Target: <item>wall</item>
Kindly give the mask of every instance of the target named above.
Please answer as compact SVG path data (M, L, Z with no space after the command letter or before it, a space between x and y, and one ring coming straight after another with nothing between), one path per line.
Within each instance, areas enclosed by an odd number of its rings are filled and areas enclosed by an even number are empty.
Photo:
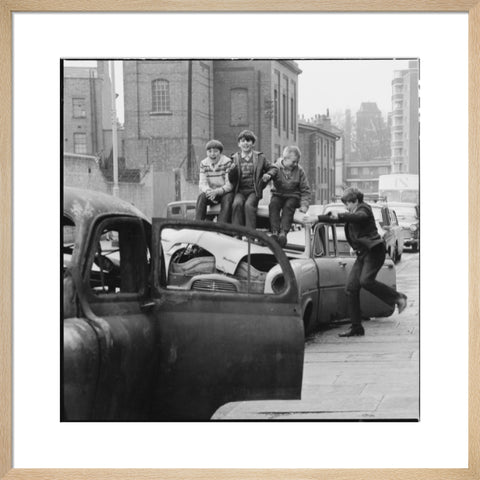
M112 195L113 183L105 180L95 157L87 156L64 155L63 180L64 186L68 186L98 191ZM153 173L149 170L140 183L133 183L119 182L119 197L133 204L149 217L153 216Z

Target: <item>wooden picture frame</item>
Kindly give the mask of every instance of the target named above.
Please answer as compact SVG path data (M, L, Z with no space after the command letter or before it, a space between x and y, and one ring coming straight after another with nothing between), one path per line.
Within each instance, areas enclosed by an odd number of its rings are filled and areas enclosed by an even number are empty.
M86 5L81 0L61 1L5 0L0 7L0 60L2 67L0 71L0 193L2 217L0 235L1 270L0 277L0 477L7 479L111 479L198 479L299 479L368 479L372 478L409 479L475 479L480 477L480 372L478 361L480 354L479 314L480 280L480 232L478 215L479 191L476 184L479 178L480 156L480 0L406 0L400 3L381 0L305 0L300 4L284 0L265 0L258 2L235 0L228 2L213 0L194 1L190 0L171 0L160 2L141 0L137 2L102 0ZM468 468L458 469L159 469L12 469L12 329L12 79L12 25L14 12L134 12L143 10L153 12L187 12L230 11L297 12L468 12L469 34L469 280L469 441Z

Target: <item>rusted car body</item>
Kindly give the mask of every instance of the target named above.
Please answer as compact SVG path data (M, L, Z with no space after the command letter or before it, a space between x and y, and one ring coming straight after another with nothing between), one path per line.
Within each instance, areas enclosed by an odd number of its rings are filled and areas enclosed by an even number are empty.
M61 421L128 421L207 420L223 404L235 401L266 399L299 399L301 393L304 346L304 331L299 304L299 293L292 266L279 246L263 234L222 224L171 219L154 219L152 224L138 209L116 198L94 192L65 188L63 203L63 339ZM248 272L244 290L226 292L215 288L221 279L207 278L199 287L179 288L170 284L162 235L169 231L180 232L184 229L220 235L248 237L247 249L262 242L284 278L284 286L279 293L251 291L252 280L249 271L253 270L250 250L242 265Z

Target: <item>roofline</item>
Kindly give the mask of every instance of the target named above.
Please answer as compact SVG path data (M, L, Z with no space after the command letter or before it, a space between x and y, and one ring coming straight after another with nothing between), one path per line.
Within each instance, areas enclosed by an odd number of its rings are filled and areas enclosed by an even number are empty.
M293 72L297 74L298 75L302 73L302 70L298 67L297 63L293 60L278 60L277 58L277 62L283 65Z

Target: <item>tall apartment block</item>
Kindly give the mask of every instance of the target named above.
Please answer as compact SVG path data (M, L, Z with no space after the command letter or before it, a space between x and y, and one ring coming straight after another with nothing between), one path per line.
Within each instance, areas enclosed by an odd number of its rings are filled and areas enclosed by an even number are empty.
M395 71L392 83L392 100L391 159L392 173L404 173L419 174L419 60L414 60L409 62L408 69Z

